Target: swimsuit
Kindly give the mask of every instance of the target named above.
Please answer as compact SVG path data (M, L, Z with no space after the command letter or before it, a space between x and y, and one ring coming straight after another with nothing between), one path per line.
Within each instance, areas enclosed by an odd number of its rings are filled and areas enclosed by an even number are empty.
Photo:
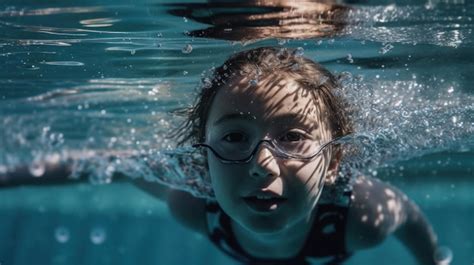
M230 217L226 215L217 203L212 201L208 201L206 207L209 238L217 247L227 254L243 264L260 265L275 265L279 264L292 265L300 265L311 264L311 259L318 259L325 258L330 260L324 264L329 265L341 264L341 262L347 259L351 254L346 251L345 246L345 231L347 215L349 204L343 206L332 204L323 204L317 205L316 217L306 242L302 249L296 256L286 259L268 259L256 258L245 252L236 240L231 228ZM345 196L350 196L350 192L346 192Z

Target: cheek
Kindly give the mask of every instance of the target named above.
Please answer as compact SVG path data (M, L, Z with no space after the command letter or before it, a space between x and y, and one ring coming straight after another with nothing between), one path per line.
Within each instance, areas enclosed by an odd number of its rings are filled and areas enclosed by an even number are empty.
M208 164L209 174L211 181L212 186L216 195L224 193L228 194L233 192L238 190L235 188L239 181L239 174L238 176L239 171L233 168L233 166L223 164L218 160L208 155Z
M302 186L308 192L312 192L313 190L317 190L321 187L324 182L328 164L325 158L321 156L316 159L308 163L290 166L289 169L293 171L291 174L298 180L297 184Z
M220 162L210 156L208 156L208 166L209 174L211 181L211 183L215 191L218 192L219 186L222 186L221 182L225 179L225 176L223 176L225 172L222 167L219 163Z

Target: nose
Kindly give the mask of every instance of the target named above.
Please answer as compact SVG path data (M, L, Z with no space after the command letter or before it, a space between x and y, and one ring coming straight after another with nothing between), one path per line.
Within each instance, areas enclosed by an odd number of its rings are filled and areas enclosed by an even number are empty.
M250 175L257 178L265 178L270 177L268 178L276 177L280 175L280 170L279 166L275 157L269 148L262 143L257 151L251 162Z

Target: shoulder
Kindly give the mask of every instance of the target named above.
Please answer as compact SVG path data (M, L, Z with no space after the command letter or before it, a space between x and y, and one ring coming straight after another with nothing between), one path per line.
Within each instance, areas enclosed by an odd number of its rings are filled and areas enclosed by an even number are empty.
M348 251L352 251L360 249L369 248L379 244L389 235L395 231L404 221L406 217L404 210L404 202L408 200L406 196L396 188L377 179L361 176L355 181L351 197L351 202L348 213L346 228L346 247Z
M171 190L168 195L167 201L169 209L172 215L175 219L186 227L190 229L203 235L207 235L207 231L206 208L206 200L202 198L198 198L186 192L178 190Z

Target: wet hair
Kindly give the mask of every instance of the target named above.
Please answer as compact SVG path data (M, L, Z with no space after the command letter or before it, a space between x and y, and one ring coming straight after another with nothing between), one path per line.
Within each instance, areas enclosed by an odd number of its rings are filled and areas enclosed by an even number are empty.
M219 89L237 78L242 78L250 76L261 77L275 76L282 79L290 78L299 83L302 88L309 89L315 99L321 101L327 110L326 117L330 124L333 139L350 134L353 130L346 109L346 104L341 95L338 79L321 65L302 56L301 51L284 48L263 47L240 52L232 56L222 65L214 70L210 78L203 78L202 87L195 103L192 107L183 109L178 112L187 118L176 131L174 137L178 139L178 145L199 143L205 141L205 129L211 105Z

